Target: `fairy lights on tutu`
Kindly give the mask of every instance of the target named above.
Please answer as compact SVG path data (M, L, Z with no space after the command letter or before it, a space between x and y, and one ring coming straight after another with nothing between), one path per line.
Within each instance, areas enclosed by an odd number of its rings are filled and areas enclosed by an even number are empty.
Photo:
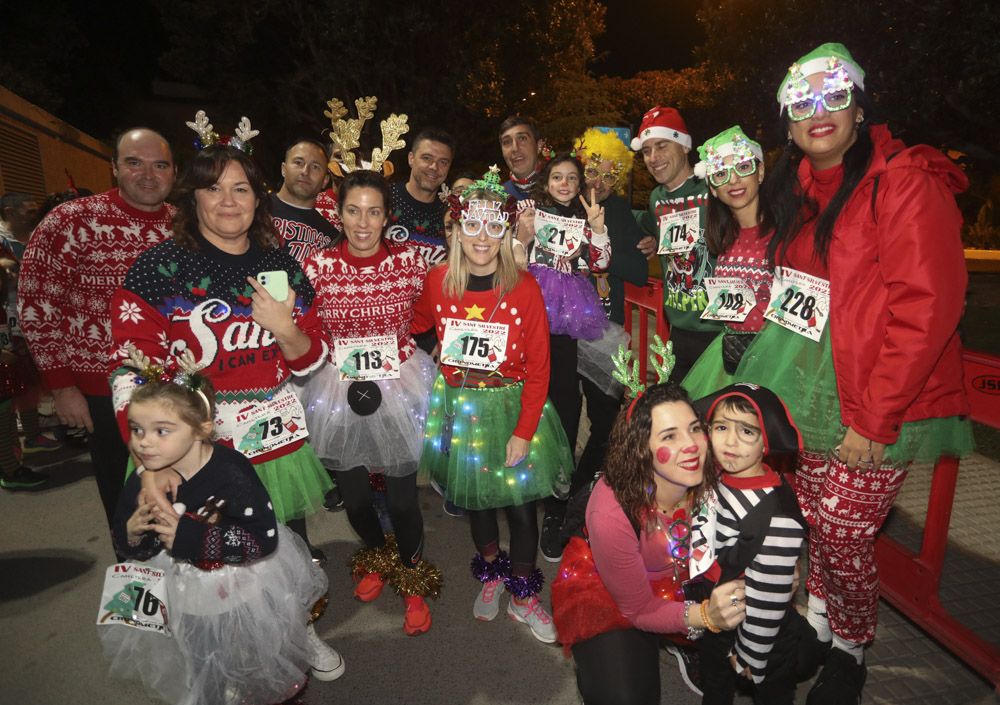
M259 134L259 130L252 129L250 121L245 115L241 118L232 136L226 135L221 136L215 131L204 109L196 112L195 120L186 122L187 126L199 135L194 141L194 146L199 151L211 145L217 144L234 147L250 156L253 152L252 146L248 143Z

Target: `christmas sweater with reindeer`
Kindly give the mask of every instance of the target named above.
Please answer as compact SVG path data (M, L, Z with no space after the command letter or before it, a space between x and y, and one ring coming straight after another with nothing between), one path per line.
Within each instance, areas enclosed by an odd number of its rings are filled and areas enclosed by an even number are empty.
M53 209L34 230L22 261L18 286L18 306L20 326L46 386L52 389L76 386L86 395L107 396L109 392L107 373L111 338L109 306L113 293L121 286L131 265L144 251L168 238L174 209L167 205L154 212L140 211L126 204L116 188L104 193L67 202Z
M412 355L416 346L410 331L414 304L423 290L428 268L423 259L411 245L383 242L374 256L362 258L350 254L346 240L331 248L314 253L305 261L304 270L316 293L314 306L322 322L330 352L331 361L335 360L334 340L341 339L391 335L396 337L400 364Z
M503 358L496 370L488 373L442 364L441 373L446 383L453 387L476 389L504 386L522 382L521 411L513 434L528 441L534 436L547 396L550 371L550 348L548 320L541 290L533 276L526 272L520 272L520 278L515 288L501 298L492 287L492 275L480 276L470 275L468 288L460 299L444 294L443 283L447 265L440 265L430 270L423 293L414 310L413 331L423 331L435 326L439 340L443 340L448 319L489 322L506 325L506 349L502 352Z
M406 189L406 183L396 183L391 185L391 210L389 214L389 224L385 234L386 241L411 244L430 266L442 263L447 259L447 246L443 219L448 207L445 203L436 199L430 203L424 203L413 198Z
M286 250L252 247L242 255L227 254L199 237L197 251L186 249L169 240L143 254L128 272L124 286L115 293L111 303L112 333L115 348L111 362L113 399L124 435L127 431L126 410L136 380L132 369L122 366L130 343L156 362L189 348L216 390L216 439L231 447L238 432L242 442L238 448L258 464L289 454L303 445L302 437L267 452L243 444L261 441L242 431L248 419L294 395L285 387L290 375L304 376L324 363L327 351L316 311L312 308L314 291L298 264ZM264 271L286 271L290 288L296 296L293 317L298 327L310 337L312 344L307 354L292 360L285 359L273 335L252 320L252 289L246 278ZM287 432L286 439L301 433L305 421L283 412L273 416L281 416L283 428L270 429L272 436Z
M170 552L173 558L190 562L200 568L208 570L226 565L246 563L266 556L275 550L278 542L276 520L268 493L247 459L232 449L215 445L210 459L199 471L177 488L175 500L185 505ZM144 534L139 542L133 545L128 542L127 521L136 510L141 481L139 473L133 473L126 482L118 503L113 523L113 541L118 554L137 560L148 560L164 548L157 534L151 531Z

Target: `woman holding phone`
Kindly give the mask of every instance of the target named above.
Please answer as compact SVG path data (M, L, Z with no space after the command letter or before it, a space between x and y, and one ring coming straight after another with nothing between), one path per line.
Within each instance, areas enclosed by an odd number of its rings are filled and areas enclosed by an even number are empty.
M237 147L213 144L198 152L178 181L172 239L148 250L134 263L112 301L112 333L116 346L112 384L116 411L124 421L136 376L123 363L128 342L155 361L190 349L217 392L216 440L247 455L268 491L276 516L307 541L304 517L319 507L332 482L308 443L303 408L288 384L290 375L304 375L323 364L328 352L313 305L314 291L295 259L277 247L263 175L253 160ZM322 552L309 545L314 560L323 560ZM143 476L147 491L156 489Z

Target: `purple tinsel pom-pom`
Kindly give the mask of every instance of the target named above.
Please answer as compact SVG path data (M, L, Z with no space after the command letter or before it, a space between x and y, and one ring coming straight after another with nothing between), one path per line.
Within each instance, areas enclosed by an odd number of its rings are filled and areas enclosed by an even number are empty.
M501 550L493 561L488 561L483 558L481 554L477 552L473 557L470 567L474 578L483 583L490 582L494 580L507 578L510 573L510 560L508 554Z
M536 568L527 576L508 576L505 580L505 586L508 592L514 597L518 599L525 599L532 596L538 595L541 591L544 584L544 578L540 569Z

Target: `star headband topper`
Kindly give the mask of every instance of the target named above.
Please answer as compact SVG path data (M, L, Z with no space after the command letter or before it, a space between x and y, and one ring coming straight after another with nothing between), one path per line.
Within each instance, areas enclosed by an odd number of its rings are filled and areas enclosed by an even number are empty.
M197 394L202 400L209 415L212 416L212 407L203 389L205 378L199 373L202 368L196 361L190 349L186 349L178 356L169 358L162 364L156 364L134 345L130 343L124 348L128 355L124 365L136 370L135 381L136 385L157 384L175 384Z
M393 170L391 162L387 163L388 156L391 152L405 147L405 141L400 137L409 131L408 118L406 114L391 114L380 122L382 145L372 150L369 160L359 159L360 141L362 130L366 122L374 117L378 99L373 95L354 100L358 118L344 119L348 112L342 101L334 98L327 102L328 109L323 114L332 122L329 135L333 148L334 158L329 165L332 171L345 174L360 168L382 173L386 177L390 176Z
M232 136L220 136L215 130L204 110L200 110L196 113L194 122L189 121L185 124L198 135L194 142L195 149L199 151L213 144L219 144L233 147L249 155L253 153L252 146L248 143L259 134L259 130L251 129L250 119L243 115Z

